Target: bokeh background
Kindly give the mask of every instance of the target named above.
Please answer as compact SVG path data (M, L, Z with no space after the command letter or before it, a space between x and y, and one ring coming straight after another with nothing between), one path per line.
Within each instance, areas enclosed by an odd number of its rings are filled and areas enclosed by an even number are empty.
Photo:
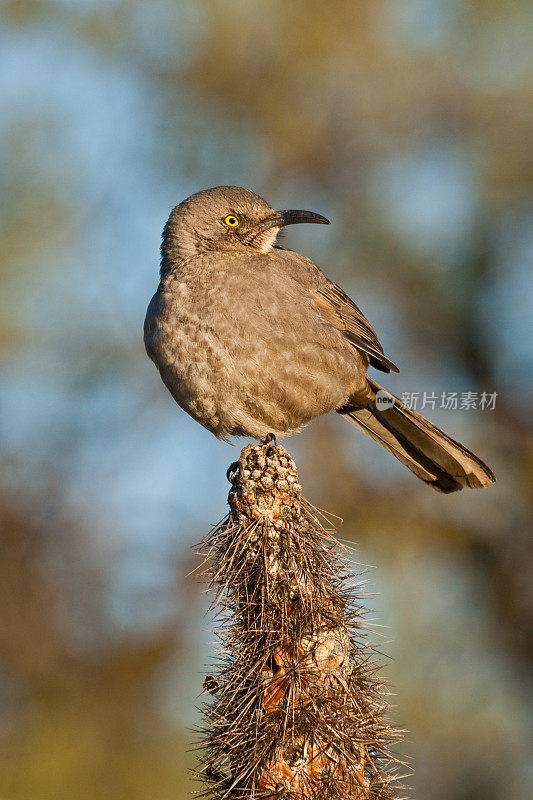
M306 207L327 215L334 224L290 229L284 242L314 259L353 296L377 329L386 351L403 371L382 381L394 392L498 392L495 409L429 410L429 416L481 454L499 476L491 490L444 497L431 491L371 442L335 417L319 420L290 442L308 499L344 518L341 536L358 544L360 561L374 566L367 575L387 673L396 692L394 718L410 732L401 752L414 760L413 795L421 800L526 800L532 789L527 759L531 662L532 385L533 179L533 5L526 0L264 0L16 0L0 3L1 281L0 346L3 362L0 390L0 799L11 800L182 800L195 788L188 776L198 697L212 646L203 587L190 573L198 564L193 545L226 512L226 468L239 452L218 441L176 408L143 350L141 331L146 305L157 284L159 234L172 206L197 189L224 183L250 186L277 207Z

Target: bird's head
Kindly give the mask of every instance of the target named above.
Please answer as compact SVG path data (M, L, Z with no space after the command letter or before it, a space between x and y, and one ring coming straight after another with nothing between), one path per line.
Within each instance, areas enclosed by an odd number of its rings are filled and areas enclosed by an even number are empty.
M193 194L173 209L164 230L161 250L163 266L207 252L251 251L266 253L274 246L280 228L292 224L305 222L329 224L329 220L313 212L298 210L276 211L261 197L248 189L230 186L220 186Z

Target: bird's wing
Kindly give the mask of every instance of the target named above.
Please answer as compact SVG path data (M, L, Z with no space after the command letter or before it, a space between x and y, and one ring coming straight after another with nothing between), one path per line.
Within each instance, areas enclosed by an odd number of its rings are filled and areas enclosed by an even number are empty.
M324 321L339 329L347 340L355 347L369 355L372 366L384 372L399 372L398 367L384 355L383 349L373 328L360 310L338 285L329 281L324 285L313 288L312 293L313 298Z

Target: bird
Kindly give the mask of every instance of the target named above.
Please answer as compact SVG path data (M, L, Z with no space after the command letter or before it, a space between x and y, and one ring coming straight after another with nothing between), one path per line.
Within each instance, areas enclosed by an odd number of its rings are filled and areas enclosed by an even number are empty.
M432 488L443 493L489 486L495 479L493 472L481 459L382 387L368 373L369 367L388 374L400 370L385 354L376 333L357 305L308 258L277 243L279 230L296 223L330 224L327 218L318 213L296 209L277 211L253 190L235 186L219 186L194 193L172 209L162 235L159 286L148 307L144 327L145 349L159 371L164 383L179 406L219 439L230 442L233 436L284 438L298 431L316 417L334 411L371 437Z

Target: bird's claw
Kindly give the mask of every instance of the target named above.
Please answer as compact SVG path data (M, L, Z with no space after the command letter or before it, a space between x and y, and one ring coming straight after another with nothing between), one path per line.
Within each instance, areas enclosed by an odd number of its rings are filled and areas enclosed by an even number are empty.
M239 469L239 461L236 461L231 464L230 465L227 470L226 475L228 482L233 483L233 480L235 476Z
M261 445L266 448L266 455L272 455L277 445L276 436L272 433L268 433L261 442Z

